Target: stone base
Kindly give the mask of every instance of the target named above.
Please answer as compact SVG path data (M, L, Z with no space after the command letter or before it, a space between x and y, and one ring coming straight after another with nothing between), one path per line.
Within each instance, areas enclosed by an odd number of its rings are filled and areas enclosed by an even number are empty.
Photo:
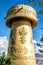
M31 60L30 58L30 60L26 59L21 59L17 60L13 60L15 61L11 64L14 65L36 65L36 64L35 60Z

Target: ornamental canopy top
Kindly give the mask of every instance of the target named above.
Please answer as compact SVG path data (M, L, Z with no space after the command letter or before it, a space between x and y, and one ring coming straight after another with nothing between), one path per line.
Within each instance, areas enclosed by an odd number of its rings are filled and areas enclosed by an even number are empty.
M12 21L13 20L15 20L17 18L23 18L27 19L31 21L32 27L35 27L37 23L37 19L36 12L32 7L25 5L20 5L12 7L8 10L6 18L6 23L8 27L11 27Z

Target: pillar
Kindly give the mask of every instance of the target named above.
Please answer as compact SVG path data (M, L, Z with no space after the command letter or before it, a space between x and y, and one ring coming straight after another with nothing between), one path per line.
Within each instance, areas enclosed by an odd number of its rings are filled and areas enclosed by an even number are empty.
M32 7L25 5L19 5L14 7L13 7L8 10L6 18L6 22L7 26L11 28L10 37L9 42L8 55L12 60L13 60L12 65L36 65L36 63L34 51L33 40L32 29L36 26L37 22L36 12Z

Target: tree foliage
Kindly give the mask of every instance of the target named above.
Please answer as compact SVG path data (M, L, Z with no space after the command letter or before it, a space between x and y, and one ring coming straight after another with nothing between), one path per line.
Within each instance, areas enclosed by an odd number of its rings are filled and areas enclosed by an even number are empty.
M43 53L43 50L41 50L39 49L40 52Z
M35 7L38 7L39 9L40 10L36 12L39 14L42 14L43 12L43 0L27 0L27 2Z
M39 52L43 53L43 48L42 50L43 44L43 28L41 28L42 30L42 36L40 40L41 41L40 45L38 42L37 45L37 46L41 48L40 50L39 48ZM42 46L41 44L42 42Z
M1 57L0 55L0 65L11 65L11 59L5 56L5 55L4 51Z

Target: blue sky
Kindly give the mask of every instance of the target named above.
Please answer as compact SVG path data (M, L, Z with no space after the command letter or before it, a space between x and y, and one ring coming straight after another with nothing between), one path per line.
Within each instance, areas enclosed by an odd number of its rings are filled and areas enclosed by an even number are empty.
M28 0L0 0L0 37L6 36L7 38L8 39L9 39L10 31L10 30L6 25L6 20L3 19L6 17L6 14L9 8L16 5L20 4L24 4L29 5L27 1ZM33 35L35 36L33 36L36 41L40 41L41 35L42 37L42 32L41 28L43 27L43 14L39 14L41 15L38 15L39 20L37 25L33 30ZM34 8L37 10L38 10L38 8Z

